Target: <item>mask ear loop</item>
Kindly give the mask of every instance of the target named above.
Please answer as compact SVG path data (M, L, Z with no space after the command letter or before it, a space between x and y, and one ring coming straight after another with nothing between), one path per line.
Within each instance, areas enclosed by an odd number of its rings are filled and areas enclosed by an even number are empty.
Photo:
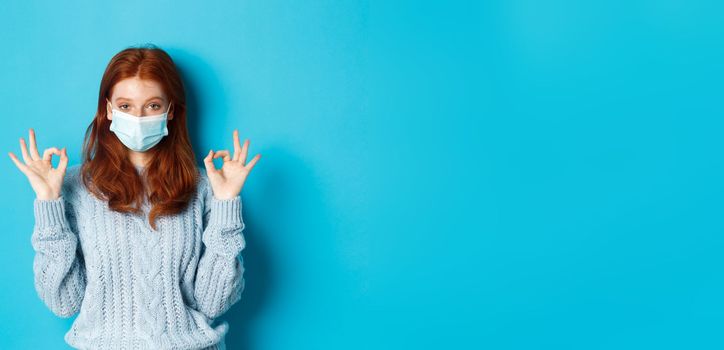
M171 106L173 102L170 102L167 110L165 114L166 114L166 115L168 119L168 114L170 110Z

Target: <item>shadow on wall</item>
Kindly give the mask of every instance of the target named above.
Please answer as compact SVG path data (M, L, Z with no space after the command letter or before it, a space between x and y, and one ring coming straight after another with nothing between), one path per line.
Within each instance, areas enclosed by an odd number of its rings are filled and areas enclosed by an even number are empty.
M332 221L337 215L330 210L325 200L317 178L324 175L317 174L315 166L288 147L272 145L254 148L252 140L252 156L258 152L263 153L260 167L255 167L254 185L263 200L253 203L243 202L242 209L245 226L246 247L241 253L244 260L246 284L240 300L215 322L228 321L229 329L225 341L228 349L252 350L260 340L256 336L258 323L264 313L284 295L295 294L295 300L302 300L306 305L335 296L337 292L329 287L318 291L315 282L320 280L344 283L349 280L349 271L340 266L334 253L318 254L319 244L332 244L339 238ZM223 130L228 124L236 127L244 134L243 121L234 115L234 120L227 124L230 97L225 96L223 86L216 73L203 59L182 50L169 51L183 76L187 97L188 119L190 135L199 166L203 169L203 156L199 159L198 155L207 153L209 148L232 146L231 130ZM276 252L280 245L295 247L295 255L280 257ZM304 235L288 234L301 228L314 228L314 240L310 239ZM212 137L205 149L200 149L202 139L218 133L219 137ZM305 285L301 286L290 279L305 281ZM305 259L314 256L312 260L298 261L294 259ZM261 218L257 225L254 218ZM233 96L234 101L241 100Z
M262 313L274 288L275 276L269 246L265 240L271 237L263 228L253 223L253 209L243 202L243 215L245 226L244 233L247 245L241 253L244 261L246 285L240 301L235 304L215 322L215 325L224 320L229 321L229 331L226 336L225 341L228 349L250 349L254 341L251 332L256 317ZM227 100L223 93L223 88L214 71L200 58L190 53L178 50L169 50L183 78L186 90L187 104L188 126L191 140L199 167L204 168L203 158L211 147L220 147L231 140L225 140L204 149L199 148L204 128L203 117L208 116L205 112L204 103L200 97L202 87L217 94L214 98L216 104L214 109L228 110ZM277 190L267 193L273 197L268 200L274 203L280 194ZM214 125L225 125L222 120L215 120ZM205 127L210 127L208 122Z

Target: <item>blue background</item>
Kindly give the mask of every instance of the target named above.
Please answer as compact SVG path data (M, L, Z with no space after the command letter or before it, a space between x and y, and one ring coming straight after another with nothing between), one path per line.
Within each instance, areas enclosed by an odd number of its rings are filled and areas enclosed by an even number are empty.
M504 0L475 2L453 1L246 1L4 2L0 33L1 149L19 154L18 139L35 127L40 148L68 146L72 164L78 164L83 133L93 116L101 75L111 57L126 46L152 42L167 50L181 69L187 84L195 149L201 156L209 149L232 148L232 129L251 140L250 154L263 154L243 190L247 245L245 252L247 288L241 301L224 316L232 326L226 340L230 349L463 349L724 349L724 260L723 132L724 34L722 2L671 0L562 1ZM66 348L62 338L73 320L54 317L33 291L31 232L33 191L8 157L2 164L4 244L0 245L0 264L4 273L0 290L0 333L3 349Z

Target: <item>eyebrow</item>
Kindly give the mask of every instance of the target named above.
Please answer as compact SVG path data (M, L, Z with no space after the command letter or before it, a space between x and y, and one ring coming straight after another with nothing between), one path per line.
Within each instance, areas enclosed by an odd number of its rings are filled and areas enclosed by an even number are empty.
M150 98L149 99L145 101L147 102L155 99L159 99L163 101L165 101L166 100L159 96L155 96ZM120 100L126 100L131 101L133 100L125 97L117 97L116 100L117 103Z

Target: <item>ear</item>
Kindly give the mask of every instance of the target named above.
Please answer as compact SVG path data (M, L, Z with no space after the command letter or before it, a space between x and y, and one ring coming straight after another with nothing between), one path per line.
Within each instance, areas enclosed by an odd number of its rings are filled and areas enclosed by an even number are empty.
M168 117L167 120L172 120L174 117L174 107L173 102L170 107L170 109L168 113Z
M106 115L108 120L112 120L112 110L110 102L106 101L106 110L107 114Z

